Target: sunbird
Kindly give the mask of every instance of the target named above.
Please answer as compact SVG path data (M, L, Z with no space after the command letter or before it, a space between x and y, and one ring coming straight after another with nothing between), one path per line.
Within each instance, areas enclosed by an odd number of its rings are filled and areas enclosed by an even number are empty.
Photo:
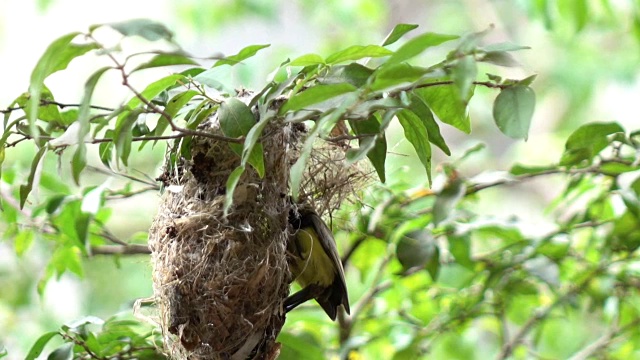
M350 311L347 290L343 268L332 232L316 212L307 206L301 206L297 209L291 209L289 216L289 222L292 226L294 231L290 238L287 246L291 256L289 266L295 281L301 285L302 289L286 299L283 306L287 312L310 299L314 298L332 320L336 319L338 306L342 305L348 315Z

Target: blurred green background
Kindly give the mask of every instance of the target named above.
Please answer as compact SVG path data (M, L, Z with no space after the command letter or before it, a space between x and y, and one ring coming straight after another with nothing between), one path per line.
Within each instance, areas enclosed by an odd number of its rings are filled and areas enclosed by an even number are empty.
M486 38L487 42L508 41L533 48L515 54L521 67L501 69L501 74L515 78L539 74L533 85L537 96L537 106L528 142L514 141L500 134L491 121L491 105L495 92L480 88L470 107L473 130L470 137L448 127L442 130L455 158L477 143L487 144L485 148L459 169L466 178L481 175L486 171L507 170L515 161L532 165L556 162L567 136L582 123L594 121L617 121L631 129L639 124L637 106L640 87L637 77L640 71L640 1L538 0L453 0L431 1L388 0L266 1L254 0L114 1L106 2L71 0L3 0L0 4L0 63L3 82L0 88L0 106L4 108L19 94L25 91L34 65L48 44L64 33L86 30L90 25L134 18L149 18L163 22L175 32L177 42L197 57L233 53L250 44L273 44L269 48L235 69L229 76L234 85L252 88L263 83L268 73L284 60L310 52L326 55L351 44L378 44L396 23L418 23L422 31L461 34L484 30L492 24L496 27ZM104 317L120 312L130 312L134 299L152 295L148 257L92 258L85 262L85 278L81 280L69 273L48 284L42 298L35 291L45 265L41 259L48 248L37 242L21 257L17 257L11 241L0 242L0 344L9 349L9 359L21 358L39 334L55 329L61 324L89 314ZM499 190L487 190L475 205L479 213L506 218L515 213L524 218L534 232L543 233L551 227L543 208L560 192L551 178ZM155 213L158 195L147 194L132 201L122 200L115 204L110 227L119 238L127 239L148 228ZM389 139L388 177L391 184L400 183L407 187L425 185L424 170L418 164L409 144L398 129ZM56 74L48 83L59 101L71 103L80 101L84 79L96 65L85 61L71 64L72 73ZM164 150L158 147L138 157L132 167L151 178L156 178ZM93 100L99 105L116 106L129 96L118 83L103 85ZM33 153L26 145L19 155L6 160L18 173L29 167ZM471 358L478 349L469 345L457 358ZM587 331L583 319L573 319L576 331ZM437 151L434 155L434 166L448 158ZM299 326L294 312L285 328ZM352 295L365 291L354 285ZM360 279L349 279L350 285L361 283ZM318 310L317 321L327 321ZM445 354L447 349L439 349L434 354ZM480 68L479 74L493 70ZM159 73L149 72L149 79ZM148 78L135 79L142 83ZM2 182L2 191L8 191Z

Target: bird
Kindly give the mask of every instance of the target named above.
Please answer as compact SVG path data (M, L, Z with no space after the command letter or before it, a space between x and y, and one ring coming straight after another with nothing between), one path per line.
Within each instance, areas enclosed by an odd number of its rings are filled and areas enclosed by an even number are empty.
M348 315L350 313L349 302L343 267L340 259L332 232L315 210L308 206L302 206L292 207L289 213L289 220L294 232L290 237L287 246L290 257L289 266L294 279L303 289L286 298L284 302L284 310L288 312L310 299L315 299L332 321L336 319L338 308L341 304Z

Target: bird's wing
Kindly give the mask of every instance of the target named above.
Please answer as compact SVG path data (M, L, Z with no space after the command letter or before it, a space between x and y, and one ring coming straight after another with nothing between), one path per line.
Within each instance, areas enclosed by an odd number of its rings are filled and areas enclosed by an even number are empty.
M347 294L346 283L342 263L339 257L334 237L331 231L322 219L316 213L312 213L310 216L320 239L327 239L327 241L320 241L323 247L325 252L330 258L338 272L340 280L340 284L345 296L348 300Z

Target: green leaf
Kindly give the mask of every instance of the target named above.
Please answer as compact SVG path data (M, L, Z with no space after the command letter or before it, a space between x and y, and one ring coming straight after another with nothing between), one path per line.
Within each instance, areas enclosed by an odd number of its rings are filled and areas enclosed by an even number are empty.
M265 173L264 164L262 159L263 149L262 144L258 142L264 129L273 117L266 114L258 123L251 128L246 137L243 148L242 153L241 165L245 167L247 163L256 165L252 165L257 171L260 178L264 177Z
M425 33L414 38L408 41L397 50L387 61L384 66L403 62L420 54L429 48L443 43L449 41L459 38L458 36L433 33Z
M72 172L72 176L76 185L80 185L80 175L82 171L86 166L87 162L86 155L86 145L83 143L79 143L71 161Z
M408 83L414 83L421 79L430 70L418 67L415 67L405 63L398 64L386 65L379 68L374 74L374 80L371 86L371 90L376 91L383 90L398 85Z
M198 63L189 57L183 52L171 52L169 53L161 53L155 56L148 61L136 67L131 73L141 70L160 67L176 65L198 65Z
M394 53L392 51L380 46L374 45L363 46L361 45L354 45L342 50L335 53L326 58L326 62L329 64L337 64L341 62L348 61L352 61L359 60L363 58L371 58L388 56Z
M72 343L66 343L61 346L48 355L47 360L72 360L73 358L73 350L74 344Z
M97 48L97 44L88 44L82 45L72 44L71 41L81 33L76 32L62 36L49 45L45 52L38 61L31 75L29 89L30 99L29 112L27 112L31 133L36 139L38 136L38 131L35 125L35 122L40 104L41 95L44 85L44 80L49 76L57 71L64 70L73 59Z
M184 106L195 96L199 95L199 92L195 90L187 90L176 95L168 101L165 107L164 112L169 118L173 119ZM158 120L156 127L153 132L153 136L161 136L169 125L168 120L162 115Z
M569 137L565 145L565 150L560 161L560 165L576 165L585 160L590 161L610 144L609 135L617 133L624 133L624 129L617 123L613 122L607 123L591 123L583 125L573 132Z
M304 336L304 334L295 336L293 333L281 332L278 336L278 341L281 342L283 346L281 355L278 359L285 360L297 359L314 360L319 360L328 359L324 352L324 349L315 342Z
M556 261L560 261L564 259L568 252L570 248L570 242L555 242L552 240L542 242L537 246L536 251L537 253L545 256L552 260Z
M228 216L228 211L233 203L233 197L235 189L241 177L245 170L245 166L238 166L232 172L227 180L225 190L226 188L225 204L224 202L223 213L224 217Z
M556 165L544 166L527 166L519 164L514 164L509 172L513 175L517 176L522 175L537 174L546 172L552 170L556 169Z
M110 168L110 164L112 157L113 153L114 143L112 142L104 142L99 144L99 156L102 163L108 168ZM109 138L113 138L114 134L114 130L107 130L105 133L105 137Z
M226 137L237 138L247 135L250 129L256 124L256 120L251 110L246 104L236 98L230 98L221 104L218 113L221 130Z
M45 103L55 101L54 97L50 90L43 84L40 97L38 101L40 103L37 110L36 118L46 122L51 122L54 126L63 121L61 114L57 105L50 103ZM24 111L28 117L32 116L31 110L34 99L25 99L26 101L22 102L23 98L18 98L19 105L24 107Z
M534 74L524 79L517 81L517 84L524 86L530 86L536 78L538 74Z
M163 39L169 41L171 41L173 37L173 33L163 24L149 19L133 19L120 22L105 24L103 26L108 26L126 36L139 36L150 41L154 41ZM92 30L101 25L95 25L90 28Z
M433 214L433 222L436 227L438 225L443 221L447 219L460 200L462 199L465 194L466 188L461 179L456 177L456 178L447 183L443 189L438 193L432 210Z
M418 94L441 121L454 127L468 134L471 130L470 122L467 113L467 108L466 104L460 101L459 93L455 86L448 85L437 85L433 86L429 86L419 89L413 91Z
M225 136L233 138L239 138L248 135L250 131L256 124L256 120L250 108L244 103L236 98L230 98L221 104L218 112L218 116L222 132ZM229 145L235 153L239 155L256 169L260 177L264 176L265 169L264 168L263 149L261 144L253 144L256 146L249 146L253 149L249 155L243 154L243 144L234 144L230 143Z
M54 331L50 332L44 334L39 337L30 350L27 355L25 359L28 360L34 360L39 357L42 352L49 341L55 336L59 335L59 333Z
M508 42L502 42L504 43L489 44L491 45L484 46L481 50L485 51L486 52L506 52L522 50L531 49L531 48L527 46L523 46Z
M454 82L459 91L459 98L464 104L469 99L472 93L472 87L477 75L477 68L475 58L473 55L466 55L457 60L452 69L452 73L451 75Z
M426 230L419 230L408 233L400 238L396 247L396 255L405 272L416 267L424 267L430 274L433 280L436 280L439 269L439 250L431 234Z
M490 63L496 65L507 67L514 67L520 65L510 53L503 51L494 51L492 52L488 52L481 57L480 61Z
M232 84L232 75L230 67L218 67L209 69L195 76L193 79L201 84L215 89L225 94L235 94L235 89L228 84Z
M184 80L186 76L179 74L172 74L156 81L148 85L140 94L143 98L149 101L158 96L161 92L174 85L179 81ZM139 97L135 96L126 105L131 109L135 108L141 105L143 102Z
M332 66L327 74L319 78L318 81L322 84L330 84L347 83L359 88L365 85L370 77L373 73L373 69L367 67L356 63L350 63L352 64L344 65Z
M405 137L413 146L417 154L427 173L429 183L431 183L431 149L429 141L429 135L426 127L421 119L417 115L410 111L406 110L401 110L397 115L398 119L404 130Z
M359 150L350 154L351 148L347 153L347 158L352 157L350 161L354 162L366 154L377 173L381 182L386 182L385 165L387 150L387 144L385 135L380 128L380 122L377 116L372 115L365 120L355 121L351 120L348 122L356 135L373 135L369 137L359 139Z
M56 249L53 254L51 260L51 264L56 271L58 278L67 270L68 270L80 277L83 277L83 272L81 256L81 248L74 246L63 246Z
M457 236L453 235L446 237L449 245L449 250L455 259L457 263L471 270L474 270L474 263L471 257L471 240L468 234Z
M288 112L300 110L311 105L325 101L343 94L355 91L357 89L353 85L346 83L339 83L341 84L319 85L306 89L288 99L279 110L279 115L282 115Z
M35 155L31 165L30 172L27 183L20 186L20 191L19 189L20 197L20 208L22 209L25 203L28 196L32 190L34 183L35 177L41 163L42 158L43 159L46 152L46 147L42 147Z
M132 111L123 113L126 116L119 117L114 133L116 154L121 160L125 166L128 164L128 158L131 152L132 140L132 128L138 117L145 109L137 108Z
M86 136L90 130L90 109L92 96L99 80L103 74L111 68L109 67L103 67L92 74L85 84L83 97L79 108L77 122L79 125L77 136L77 140L78 146L72 160L72 175L75 183L79 186L80 180L80 175L86 166L86 146L84 142Z
M266 44L262 45L254 45L248 46L242 49L238 54L227 57L216 62L213 67L224 65L229 65L233 66L249 58L254 56L259 51L270 46L270 44Z
M20 257L24 255L24 254L31 246L35 237L33 231L28 228L18 232L14 239L14 248L16 255Z
M584 28L588 21L589 17L589 5L586 0L577 0L572 2L573 4L572 14L573 14L576 25L576 31L579 32Z
M402 24L397 24L394 28L385 39L382 46L387 46L392 44L399 40L402 36L411 31L417 28L420 25L412 24L408 24L400 23Z
M429 141L440 148L446 155L450 156L451 154L450 150L441 134L439 126L435 120L432 112L426 104L423 99L415 94L410 95L411 102L408 109L415 113L423 122L427 130L429 137Z
M531 88L520 85L515 85L502 90L494 102L493 111L493 116L496 123L501 132L510 137L517 139L522 138L526 140L535 106L535 94Z
M92 216L88 213L79 213L75 220L75 230L77 234L77 240L85 246L81 248L83 252L87 251L89 246L88 242L89 228Z
M289 63L289 66L303 66L303 67L315 65L325 64L325 61L320 55L311 53L310 54L306 54L299 57L293 60Z

